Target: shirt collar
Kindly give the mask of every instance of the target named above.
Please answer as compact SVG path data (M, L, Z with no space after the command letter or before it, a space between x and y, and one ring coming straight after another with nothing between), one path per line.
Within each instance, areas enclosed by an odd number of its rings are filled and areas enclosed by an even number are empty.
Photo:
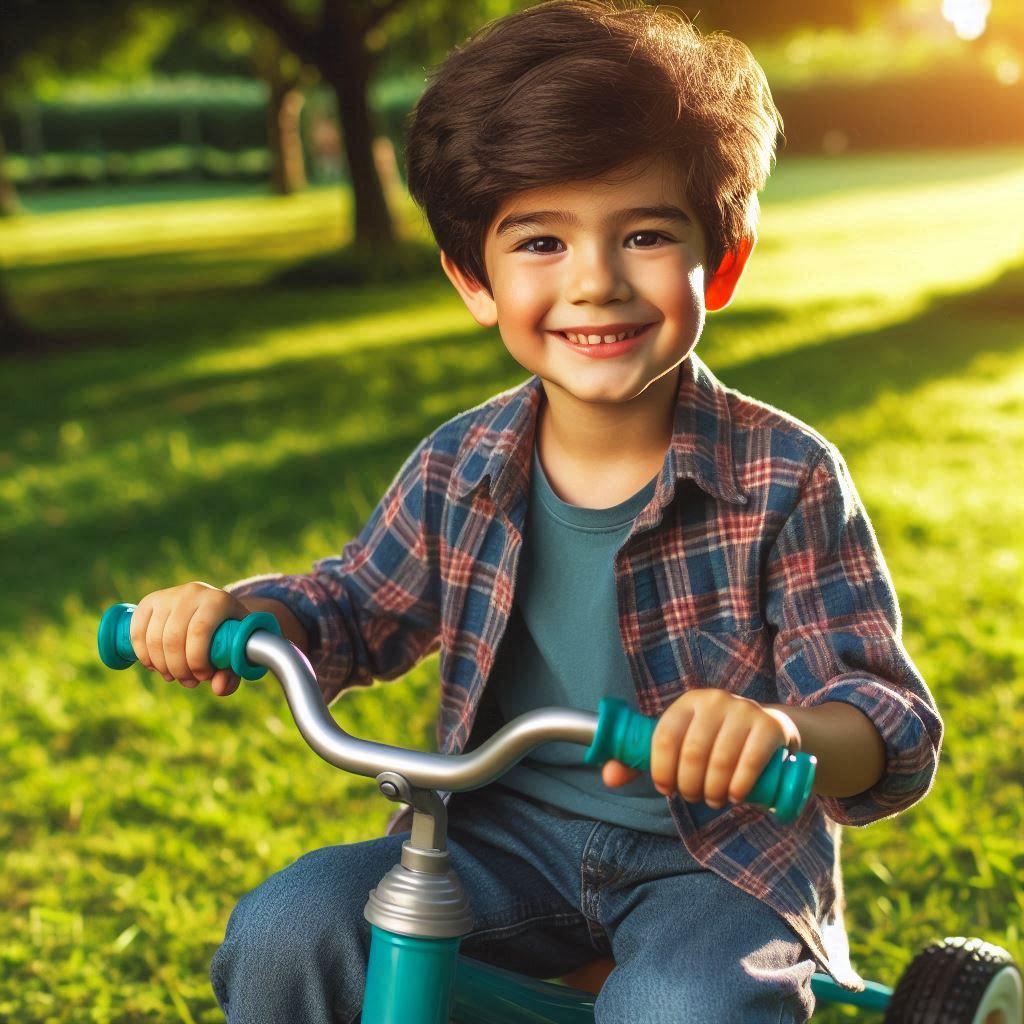
M681 364L672 436L655 494L656 504L664 506L674 494L678 480L690 479L709 495L742 506L748 500L738 484L733 452L731 414L727 390L694 353ZM487 478L491 496L498 506L509 509L516 498L528 493L531 462L537 417L543 393L541 380L535 376L491 401L487 416L474 425L475 442L464 447L454 466L454 494L464 498Z
M709 495L733 504L744 505L749 501L738 483L734 458L732 420L729 392L696 354L692 354L680 365L680 383L675 413L673 434L662 472L662 485L673 490L678 479L691 479Z

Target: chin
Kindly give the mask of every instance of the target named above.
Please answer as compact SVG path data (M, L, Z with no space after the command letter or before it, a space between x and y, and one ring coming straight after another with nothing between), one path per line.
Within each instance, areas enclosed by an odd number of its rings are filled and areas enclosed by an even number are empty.
M559 385L576 400L592 404L621 404L630 402L641 396L648 386L638 386L620 381L607 384L588 387L571 384L569 386Z

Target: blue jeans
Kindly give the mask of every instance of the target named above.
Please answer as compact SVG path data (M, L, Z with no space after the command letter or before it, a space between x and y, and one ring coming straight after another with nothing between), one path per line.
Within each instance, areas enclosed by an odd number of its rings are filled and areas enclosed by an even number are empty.
M474 928L459 947L466 956L540 978L560 976L610 953L617 964L596 1000L597 1023L797 1024L809 1019L814 1002L809 983L816 967L806 946L769 907L697 864L678 840L566 815L495 784L482 790L452 796L449 808L449 847L453 863L474 907ZM229 1024L348 1024L359 1019L370 933L362 912L369 892L399 857L404 834L310 852L242 897L230 918L224 942L215 953L211 969L212 986Z

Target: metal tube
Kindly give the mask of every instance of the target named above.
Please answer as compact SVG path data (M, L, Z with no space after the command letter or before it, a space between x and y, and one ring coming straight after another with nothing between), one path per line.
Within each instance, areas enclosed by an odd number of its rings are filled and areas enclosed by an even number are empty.
M311 665L298 649L284 639L267 632L255 632L247 643L246 654L252 663L267 666L279 679L298 729L312 749L332 765L352 773L374 778L386 771L399 773L414 787L458 792L479 788L495 780L537 746L550 741L573 742L587 747L592 743L599 716L593 712L563 708L543 708L526 713L503 727L471 754L446 755L407 750L353 737L342 729L328 711Z

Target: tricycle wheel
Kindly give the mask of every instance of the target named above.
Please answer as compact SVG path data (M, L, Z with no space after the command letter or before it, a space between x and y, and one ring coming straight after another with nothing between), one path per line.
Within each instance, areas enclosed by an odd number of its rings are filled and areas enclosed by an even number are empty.
M916 957L899 981L886 1013L885 1024L1024 1024L1024 996L1020 969L1006 950L977 938L949 937L931 944Z

